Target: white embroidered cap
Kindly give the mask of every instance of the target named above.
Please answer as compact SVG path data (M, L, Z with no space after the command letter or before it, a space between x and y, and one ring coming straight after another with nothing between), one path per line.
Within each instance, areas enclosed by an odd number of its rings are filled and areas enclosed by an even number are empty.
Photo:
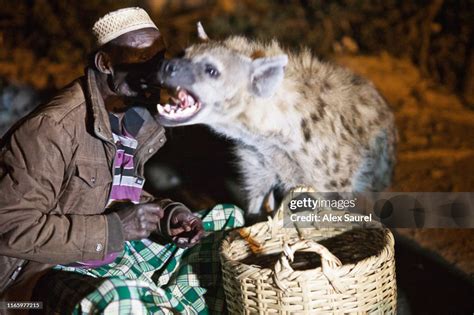
M145 10L138 7L131 7L110 12L98 20L93 26L92 30L97 39L98 45L102 45L128 32L145 28L153 28L158 29Z

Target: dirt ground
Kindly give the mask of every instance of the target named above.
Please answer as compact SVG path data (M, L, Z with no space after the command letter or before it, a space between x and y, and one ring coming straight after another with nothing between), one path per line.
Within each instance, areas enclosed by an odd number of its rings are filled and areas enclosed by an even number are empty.
M392 190L408 192L421 191L429 192L442 191L474 191L474 112L464 107L458 97L422 77L419 71L409 61L397 59L385 54L375 56L354 56L348 55L337 57L338 62L371 79L393 107L396 117L400 140L398 150L398 158ZM474 278L474 229L397 229L400 234L415 240L423 247L431 250L451 264Z

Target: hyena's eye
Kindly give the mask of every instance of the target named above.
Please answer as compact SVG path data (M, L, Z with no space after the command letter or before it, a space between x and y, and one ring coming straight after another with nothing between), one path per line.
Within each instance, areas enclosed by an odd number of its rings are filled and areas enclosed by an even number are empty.
M219 72L214 66L210 64L206 64L205 67L205 73L207 73L210 77L215 78L219 77L220 73Z

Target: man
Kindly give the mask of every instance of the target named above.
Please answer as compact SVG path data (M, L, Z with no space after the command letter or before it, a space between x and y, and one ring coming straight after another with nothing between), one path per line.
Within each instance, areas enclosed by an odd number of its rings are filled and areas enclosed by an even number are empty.
M127 8L109 13L95 23L93 30L99 45L84 76L63 90L48 103L38 108L3 138L0 155L0 268L0 286L4 300L31 300L24 289L38 280L42 270L54 269L41 278L32 298L44 302L45 312L70 312L145 313L149 311L157 313L180 312L184 313L219 312L223 311L222 292L219 288L218 243L219 233L207 236L196 246L206 231L216 231L243 225L241 210L229 205L219 205L210 210L194 214L182 204L166 199L156 199L142 189L144 164L165 142L164 129L154 120L154 108L160 95L148 87L164 57L165 45L160 32L144 10L139 8ZM155 242L155 235L161 242Z

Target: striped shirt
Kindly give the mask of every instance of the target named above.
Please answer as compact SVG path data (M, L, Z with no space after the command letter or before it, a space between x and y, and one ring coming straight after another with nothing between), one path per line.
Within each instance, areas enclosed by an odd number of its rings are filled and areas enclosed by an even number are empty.
M144 183L144 178L137 176L134 163L134 155L136 151L138 143L135 137L143 124L143 120L133 109L129 109L124 116L122 125L119 123L119 119L112 114L109 114L114 142L115 142L117 149L114 161L114 175L111 192L109 197L108 204L116 200L127 200L135 203L139 203Z
M134 157L138 144L135 138L143 124L143 119L131 108L125 113L121 124L118 117L110 113L109 114L110 123L112 131L113 138L117 149L114 160L114 176L111 191L107 205L109 205L114 201L120 200L123 201L129 201L136 204L139 203L145 179L136 175ZM73 267L92 268L102 266L113 262L119 253L108 253L104 260L93 260L85 262L78 262L72 265Z

